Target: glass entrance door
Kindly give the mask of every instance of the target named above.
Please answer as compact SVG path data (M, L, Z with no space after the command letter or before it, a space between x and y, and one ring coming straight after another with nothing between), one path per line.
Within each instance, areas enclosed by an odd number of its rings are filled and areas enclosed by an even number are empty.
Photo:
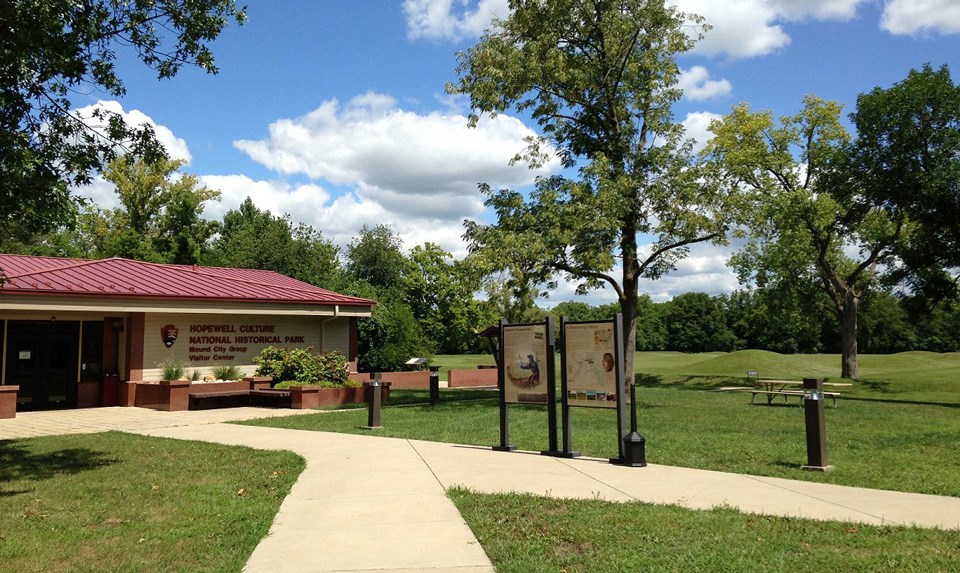
M9 321L6 364L6 383L20 387L17 396L17 410L38 410L76 407L79 330L79 321Z

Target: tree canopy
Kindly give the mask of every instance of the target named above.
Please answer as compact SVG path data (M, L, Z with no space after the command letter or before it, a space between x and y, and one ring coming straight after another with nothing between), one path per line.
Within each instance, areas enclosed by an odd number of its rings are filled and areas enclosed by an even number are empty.
M874 203L888 203L909 213L918 228L900 249L901 263L890 276L894 282L904 283L910 288L937 298L957 296L956 268L960 266L960 85L953 83L947 65L935 70L927 64L921 70L911 70L907 77L889 88L876 88L857 97L857 110L851 116L858 135L851 154L851 164L860 174L864 192Z
M478 114L470 119L475 124L483 113L495 114L509 110L530 113L543 131L515 160L539 166L554 152L567 168L578 168L578 177L557 176L541 179L528 198L518 191L481 188L497 216L497 224L481 225L467 220L465 236L473 252L494 251L488 259L507 261L533 281L549 285L561 275L577 279L582 290L607 285L617 292L628 337L624 349L633 350L639 279L661 277L698 242L723 241L727 214L724 191L703 177L690 157L691 142L684 140L683 127L674 121L671 107L682 94L676 85L679 71L674 57L691 49L703 28L701 17L680 13L660 0L559 0L548 2L515 0L508 18L496 22L475 46L459 55L459 82L447 89L467 95ZM640 238L651 237L649 247L639 248ZM632 352L626 352L628 372L633 367Z
M276 216L269 212L258 209L248 196L236 210L232 209L225 214L219 233L204 261L212 265L271 270L325 288L336 289L341 287L343 271L339 258L340 250L312 227L304 224L294 224L288 215Z
M842 377L859 378L857 336L859 306L867 291L877 285L878 268L895 261L897 251L911 229L906 211L871 199L864 191L864 174L851 161L850 136L840 123L841 105L808 95L799 114L774 121L770 112L752 112L746 104L737 105L732 112L710 127L715 136L705 151L731 187L747 188L743 220L750 238L745 247L730 260L743 282L760 285L817 284L828 297L842 329Z
M201 218L205 202L220 199L220 191L211 190L200 184L197 177L179 172L184 162L159 158L150 163L127 155L116 158L109 165L104 177L114 185L121 207L106 211L95 208L85 210L82 216L82 231L93 248L93 255L100 257L121 257L148 261L181 264L198 264L208 248L208 242L218 228L218 223Z
M115 64L118 50L130 50L161 79L174 77L184 65L194 65L214 74L217 70L209 45L231 20L242 23L246 13L232 0L10 0L0 3L0 139L0 231L12 222L25 229L45 231L71 219L75 207L68 187L89 182L92 175L124 151L152 160L166 155L149 126L128 126L119 114L99 108L91 118L82 118L73 110L71 96L78 91L95 90L118 98L126 91Z

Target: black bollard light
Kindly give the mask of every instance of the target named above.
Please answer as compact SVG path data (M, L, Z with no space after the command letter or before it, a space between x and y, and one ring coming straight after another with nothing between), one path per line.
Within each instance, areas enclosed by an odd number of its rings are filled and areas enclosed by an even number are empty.
M623 465L634 467L646 467L645 452L645 438L637 432L637 422L635 389L637 385L633 384L630 387L631 404L630 402L630 427L631 431L623 438L623 448L624 454Z
M381 372L371 373L372 382L369 384L370 392L370 396L368 402L368 423L365 429L382 429L381 420L381 386L380 382Z
M826 472L834 468L828 464L825 422L823 383L823 378L803 378L805 422L806 432L807 454L808 459L806 464L800 467L804 470Z
M430 366L429 386L430 404L435 406L440 400L439 376L438 372L439 368L438 366Z

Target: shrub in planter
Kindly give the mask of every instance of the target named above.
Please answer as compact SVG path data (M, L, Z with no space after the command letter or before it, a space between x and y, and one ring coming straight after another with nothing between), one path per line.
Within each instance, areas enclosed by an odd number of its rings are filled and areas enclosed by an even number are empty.
M166 360L157 364L161 370L161 379L170 381L179 380L185 377L186 369L189 365L183 361L171 360Z
M349 379L349 369L347 360L340 352L314 353L311 348L285 349L270 346L264 349L253 360L258 365L256 376L272 376L275 383L275 388L288 388L292 386L311 386L332 387L355 386Z
M234 365L228 365L224 366L216 366L211 369L213 376L217 379L227 381L240 379L242 376L240 369Z

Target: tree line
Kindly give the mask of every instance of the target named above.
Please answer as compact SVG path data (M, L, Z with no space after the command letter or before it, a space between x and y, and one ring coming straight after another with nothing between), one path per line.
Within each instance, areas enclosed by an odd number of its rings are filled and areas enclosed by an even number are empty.
M247 14L231 0L120 2L112 0L21 0L0 5L0 21L9 32L0 58L0 240L5 251L22 252L38 245L65 253L268 268L317 284L382 300L361 335L371 360L385 362L430 351L450 352L476 348L468 327L500 316L512 320L535 311L534 302L561 280L576 281L579 293L605 286L615 291L625 333L626 370L633 370L633 348L646 345L658 322L647 320L639 282L668 274L698 244L745 240L731 262L747 291L720 305L727 329L712 329L710 348L747 346L803 351L840 349L842 377L858 378L858 351L900 347L952 349L947 337L936 344L932 316L953 316L939 301L957 298L960 258L960 90L946 66L921 65L900 82L861 93L845 127L842 105L807 95L795 114L777 118L744 102L710 125L711 138L700 153L672 111L682 96L677 58L690 51L709 29L709 23L662 0L510 0L510 14L494 22L475 45L458 54L457 79L447 90L470 99L470 126L498 113L527 113L541 130L513 160L537 168L555 155L566 171L539 179L531 192L480 186L496 223L465 222L470 263L456 262L434 244L415 246L407 257L388 227L366 228L342 254L316 230L255 208L249 200L215 224L199 218L203 202L217 197L169 160L148 126L127 126L119 115L102 109L85 119L72 112L70 94L92 88L119 97L126 89L113 64L118 51L130 50L161 79L172 78L186 64L217 72L209 45L230 22L243 23ZM115 184L122 207L105 211L79 201L70 191L99 173ZM669 335L663 347L680 343L680 310L690 294L661 317ZM907 316L899 334L889 331L897 316ZM482 302L471 297L478 290L487 291ZM889 317L870 323L872 311ZM140 189L134 180L154 181Z

